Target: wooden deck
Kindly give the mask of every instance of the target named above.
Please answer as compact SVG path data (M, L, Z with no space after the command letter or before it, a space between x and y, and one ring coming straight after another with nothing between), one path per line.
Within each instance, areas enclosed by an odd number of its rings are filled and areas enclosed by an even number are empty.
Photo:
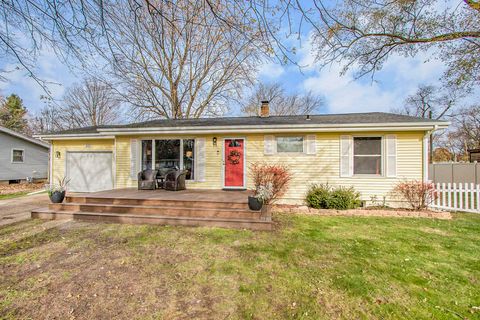
M202 190L193 189L173 192L162 190L139 190L130 188L112 190L90 193L77 193L68 195L63 204L50 204L48 208L32 211L31 218L54 219L72 219L76 220L144 224L165 224L195 226L212 226L232 228L242 228L258 230L270 230L272 225L270 216L262 212L249 210L247 201L248 191Z

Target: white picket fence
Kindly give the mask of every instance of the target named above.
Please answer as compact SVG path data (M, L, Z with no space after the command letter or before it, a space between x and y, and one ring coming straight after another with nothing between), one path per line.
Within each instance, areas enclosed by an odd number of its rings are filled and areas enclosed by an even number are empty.
M434 200L429 206L433 208L455 211L463 211L467 212L480 213L480 184L466 183L435 183L436 191L436 196Z

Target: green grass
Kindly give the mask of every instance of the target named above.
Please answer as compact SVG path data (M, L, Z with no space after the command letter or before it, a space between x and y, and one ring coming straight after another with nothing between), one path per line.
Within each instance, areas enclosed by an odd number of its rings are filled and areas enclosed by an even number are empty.
M20 191L22 192L18 192L6 194L0 194L0 200L3 200L15 198L24 196L31 192L32 191Z
M160 319L185 318L220 319L480 319L480 214L455 214L453 220L401 218L345 217L325 217L301 215L275 215L279 227L273 232L257 232L227 229L67 223L59 226L29 221L0 229L0 296L0 318L59 317L66 314L86 318L115 318L120 314L125 318ZM28 230L39 230L33 235ZM58 301L51 305L45 301Z

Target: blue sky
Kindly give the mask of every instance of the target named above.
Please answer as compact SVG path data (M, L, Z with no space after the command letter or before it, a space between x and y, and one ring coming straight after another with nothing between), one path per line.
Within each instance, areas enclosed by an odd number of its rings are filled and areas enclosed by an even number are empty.
M334 113L380 111L389 111L393 108L399 108L407 95L414 93L419 84L439 84L439 78L444 70L443 63L435 59L428 60L428 55L420 53L414 58L408 57L392 56L377 75L374 82L369 76L355 81L351 72L340 77L340 65L334 65L320 70L314 60L309 41L304 41L304 45L299 48L296 58L304 68L293 65L284 66L271 62L261 65L257 74L258 79L265 82L280 82L289 92L303 92L310 91L324 98L325 104L319 113ZM61 62L51 50L44 48L39 54L36 72L39 77L51 83L48 85L53 97L60 100L66 88L82 78ZM23 70L19 69L7 74L9 82L0 82L0 94L5 96L14 93L20 95L28 109L33 113L39 110L43 105L40 96L44 94L43 90L33 79L28 77ZM0 69L15 70L15 64L11 62L0 62ZM237 115L239 111L231 110L231 114Z

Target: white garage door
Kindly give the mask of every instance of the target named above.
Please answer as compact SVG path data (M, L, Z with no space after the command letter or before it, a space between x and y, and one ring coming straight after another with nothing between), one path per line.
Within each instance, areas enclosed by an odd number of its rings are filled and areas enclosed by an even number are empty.
M68 186L68 190L74 192L92 192L113 189L112 156L112 152L67 152L66 174L70 181Z

